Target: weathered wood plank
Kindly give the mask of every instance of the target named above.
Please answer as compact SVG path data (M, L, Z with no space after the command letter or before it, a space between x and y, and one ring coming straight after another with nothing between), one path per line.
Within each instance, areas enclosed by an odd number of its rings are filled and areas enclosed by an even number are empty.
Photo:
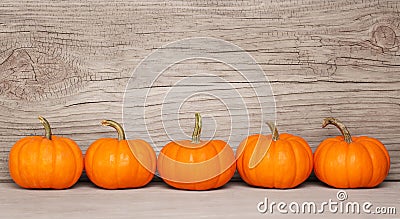
M169 218L173 217L194 218L290 218L326 218L331 219L344 217L358 219L387 218L398 218L400 204L400 200L396 192L400 189L400 182L384 182L379 188L364 190L351 189L346 191L347 200L341 202L336 198L339 190L326 187L319 183L307 182L297 189L283 190L254 188L246 185L242 182L230 183L221 189L201 192L176 190L169 187L165 184L152 182L146 188L123 190L105 190L97 188L88 183L80 183L71 189L55 191L37 190L26 190L18 188L15 184L3 183L0 188L0 217L5 218L21 218L25 217L34 218L96 218ZM257 211L257 203L262 202L267 198L269 204L283 202L287 203L296 202L301 206L305 202L314 202L318 211L322 202L334 202L343 203L344 208L343 213L331 213L327 205L323 213L291 213L287 206L288 214L280 213L275 206L273 211L262 214ZM370 212L376 212L377 208L396 207L396 214L370 214L363 212L362 205L366 202L371 202ZM346 213L346 204L350 202L358 202L360 206L360 213Z
M125 88L135 68L147 55L166 44L183 38L203 36L213 37L234 43L252 55L261 66L270 80L276 103L277 120L280 130L303 136L314 150L322 139L339 133L332 128L325 130L320 128L322 117L336 116L344 120L354 135L371 135L381 140L389 149L392 160L392 166L388 180L400 180L400 153L398 148L400 136L400 68L399 43L400 29L399 2L366 0L361 1L315 1L307 0L285 1L174 1L170 2L154 1L128 1L112 2L96 0L86 3L78 1L7 1L0 2L0 113L0 121L3 125L0 129L0 181L9 181L7 165L8 152L15 141L23 136L43 133L36 119L38 114L46 116L52 124L55 133L74 138L84 151L91 142L100 137L115 136L110 130L99 126L99 121L106 118L122 121L122 106ZM160 115L160 107L175 104L186 96L183 92L163 103L163 94L189 73L203 72L216 75L232 83L233 89L240 92L251 116L252 123L239 131L256 132L261 109L251 86L265 86L262 79L247 82L240 78L235 70L224 64L207 60L188 60L172 66L157 80L149 95L146 109L150 136L155 140L154 145L164 145L168 140L161 124L174 121L169 117L162 121ZM190 134L192 127L192 111L201 105L202 112L214 116L218 126L215 136L226 140L227 136L232 136L232 147L236 148L240 140L246 136L230 134L231 120L222 104L214 99L200 97L188 101L181 107L179 125L174 132ZM239 96L220 96L224 101L236 103L232 123L239 124L244 121L234 119L244 117ZM134 130L133 137L150 138L144 126ZM144 118L134 106L129 115L132 120ZM210 91L221 87L217 80L209 84ZM194 92L196 87L186 86L182 91ZM213 134L213 126L204 132L205 137ZM150 75L139 80L153 80ZM230 91L222 87L221 92Z

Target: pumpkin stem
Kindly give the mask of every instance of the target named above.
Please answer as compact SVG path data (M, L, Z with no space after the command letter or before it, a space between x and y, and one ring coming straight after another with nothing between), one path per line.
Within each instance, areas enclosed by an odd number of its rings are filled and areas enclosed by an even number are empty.
M200 137L202 126L202 121L201 116L199 112L196 112L195 115L195 126L192 136L192 143L197 144L201 143L200 142Z
M108 126L112 127L117 130L118 134L118 139L119 141L123 140L127 140L126 139L125 133L121 125L118 123L112 120L104 120L100 123L104 126Z
M272 133L272 140L275 141L279 140L279 134L277 128L275 124L271 122L267 122L267 124L269 127Z
M352 138L350 134L350 133L347 128L341 121L337 119L332 117L327 117L329 118L325 118L323 121L322 127L325 128L328 124L334 125L339 129L343 136L345 141L348 143L350 143L352 142Z
M40 116L38 116L38 118L44 127L45 131L45 137L50 140L51 140L52 135L51 128L49 123L44 117Z

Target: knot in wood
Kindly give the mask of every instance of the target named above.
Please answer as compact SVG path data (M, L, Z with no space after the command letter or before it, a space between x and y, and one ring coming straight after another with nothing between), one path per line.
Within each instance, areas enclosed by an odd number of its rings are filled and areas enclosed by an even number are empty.
M78 67L64 60L62 57L47 53L34 48L19 48L11 51L2 62L0 60L0 95L4 96L10 99L15 99L32 101L52 98L59 98L63 95L67 95L83 81L83 72L80 71Z
M382 25L380 26L379 26L373 31L372 35L373 43L377 46L388 49L392 48L396 46L396 34L394 30L390 27Z

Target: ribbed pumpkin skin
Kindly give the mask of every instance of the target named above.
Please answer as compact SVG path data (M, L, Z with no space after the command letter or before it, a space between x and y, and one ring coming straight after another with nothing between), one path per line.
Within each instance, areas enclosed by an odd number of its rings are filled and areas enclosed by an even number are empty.
M311 149L305 140L299 137L289 134L284 133L279 135L279 139L275 141L271 141L271 135L266 136L258 134L250 136L242 141L237 150L237 168L241 177L247 184L258 187L271 188L294 188L306 180L312 172L313 164L312 152ZM264 152L266 151L269 144L271 144L266 154L260 159L259 163L255 163L253 168L250 164L255 149L258 144L257 150Z
M83 168L83 159L81 150L73 140L62 137L52 136L51 140L40 136L24 137L15 144L12 148L9 155L9 168L10 174L15 183L24 188L47 189L65 189L74 185L81 175Z
M156 154L150 145L145 140L120 140L113 138L103 138L97 140L90 145L85 156L85 167L87 175L92 182L98 186L107 189L112 189L135 188L142 187L148 184L153 178L156 167Z
M390 167L390 157L385 147L379 140L369 137L364 136L356 137L352 137L352 142L350 143L345 142L343 136L337 136L337 137L325 139L318 147L314 155L314 171L317 177L323 182L331 186L338 188L369 188L374 187L381 183L387 177Z
M201 140L199 144L194 144L187 140L176 142L171 142L164 146L159 155L157 162L158 171L160 175L167 184L178 189L191 190L206 190L218 188L226 184L232 177L236 169L235 159L233 151L227 143L221 140L214 140L206 142Z

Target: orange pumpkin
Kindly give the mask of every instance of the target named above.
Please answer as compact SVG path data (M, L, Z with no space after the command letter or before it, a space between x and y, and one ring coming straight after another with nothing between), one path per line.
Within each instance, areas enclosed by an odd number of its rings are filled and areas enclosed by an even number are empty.
M32 136L23 138L16 142L12 148L9 155L9 168L10 174L15 183L24 188L61 189L69 188L75 184L81 175L83 168L83 159L81 150L73 140L64 137L60 137L52 135L50 126L48 122L45 118L39 116L39 119L43 125L45 130L45 137L41 136Z
M242 179L248 184L254 186L268 188L292 188L297 186L306 180L312 172L313 165L312 152L310 147L306 141L300 137L285 133L279 134L276 127L272 123L268 123L271 130L272 134L267 136L259 134L249 136L241 142L237 150L237 169Z
M374 187L381 183L387 176L390 168L390 157L384 145L377 139L365 136L356 137L352 137L344 124L337 119L330 117L323 120L323 128L330 124L335 125L341 132L343 136L339 136L332 138L325 139L317 148L314 155L314 172L318 179L331 186L338 188L367 188Z
M120 124L114 121L109 120L105 120L101 122L103 126L110 126L116 129L118 133L118 139L114 138L106 138L98 139L89 146L85 156L85 167L87 175L92 182L98 186L107 189L117 189L142 187L148 184L153 177L156 169L156 155L153 149L146 141L138 139L136 140L126 140L124 131Z
M196 119L195 128L192 137L192 141L186 140L171 142L164 146L159 155L157 165L159 174L164 181L171 186L179 189L192 190L207 190L221 187L227 183L232 177L236 169L234 153L233 151L227 143L221 140L200 141L201 127L201 117L199 113L195 114Z

